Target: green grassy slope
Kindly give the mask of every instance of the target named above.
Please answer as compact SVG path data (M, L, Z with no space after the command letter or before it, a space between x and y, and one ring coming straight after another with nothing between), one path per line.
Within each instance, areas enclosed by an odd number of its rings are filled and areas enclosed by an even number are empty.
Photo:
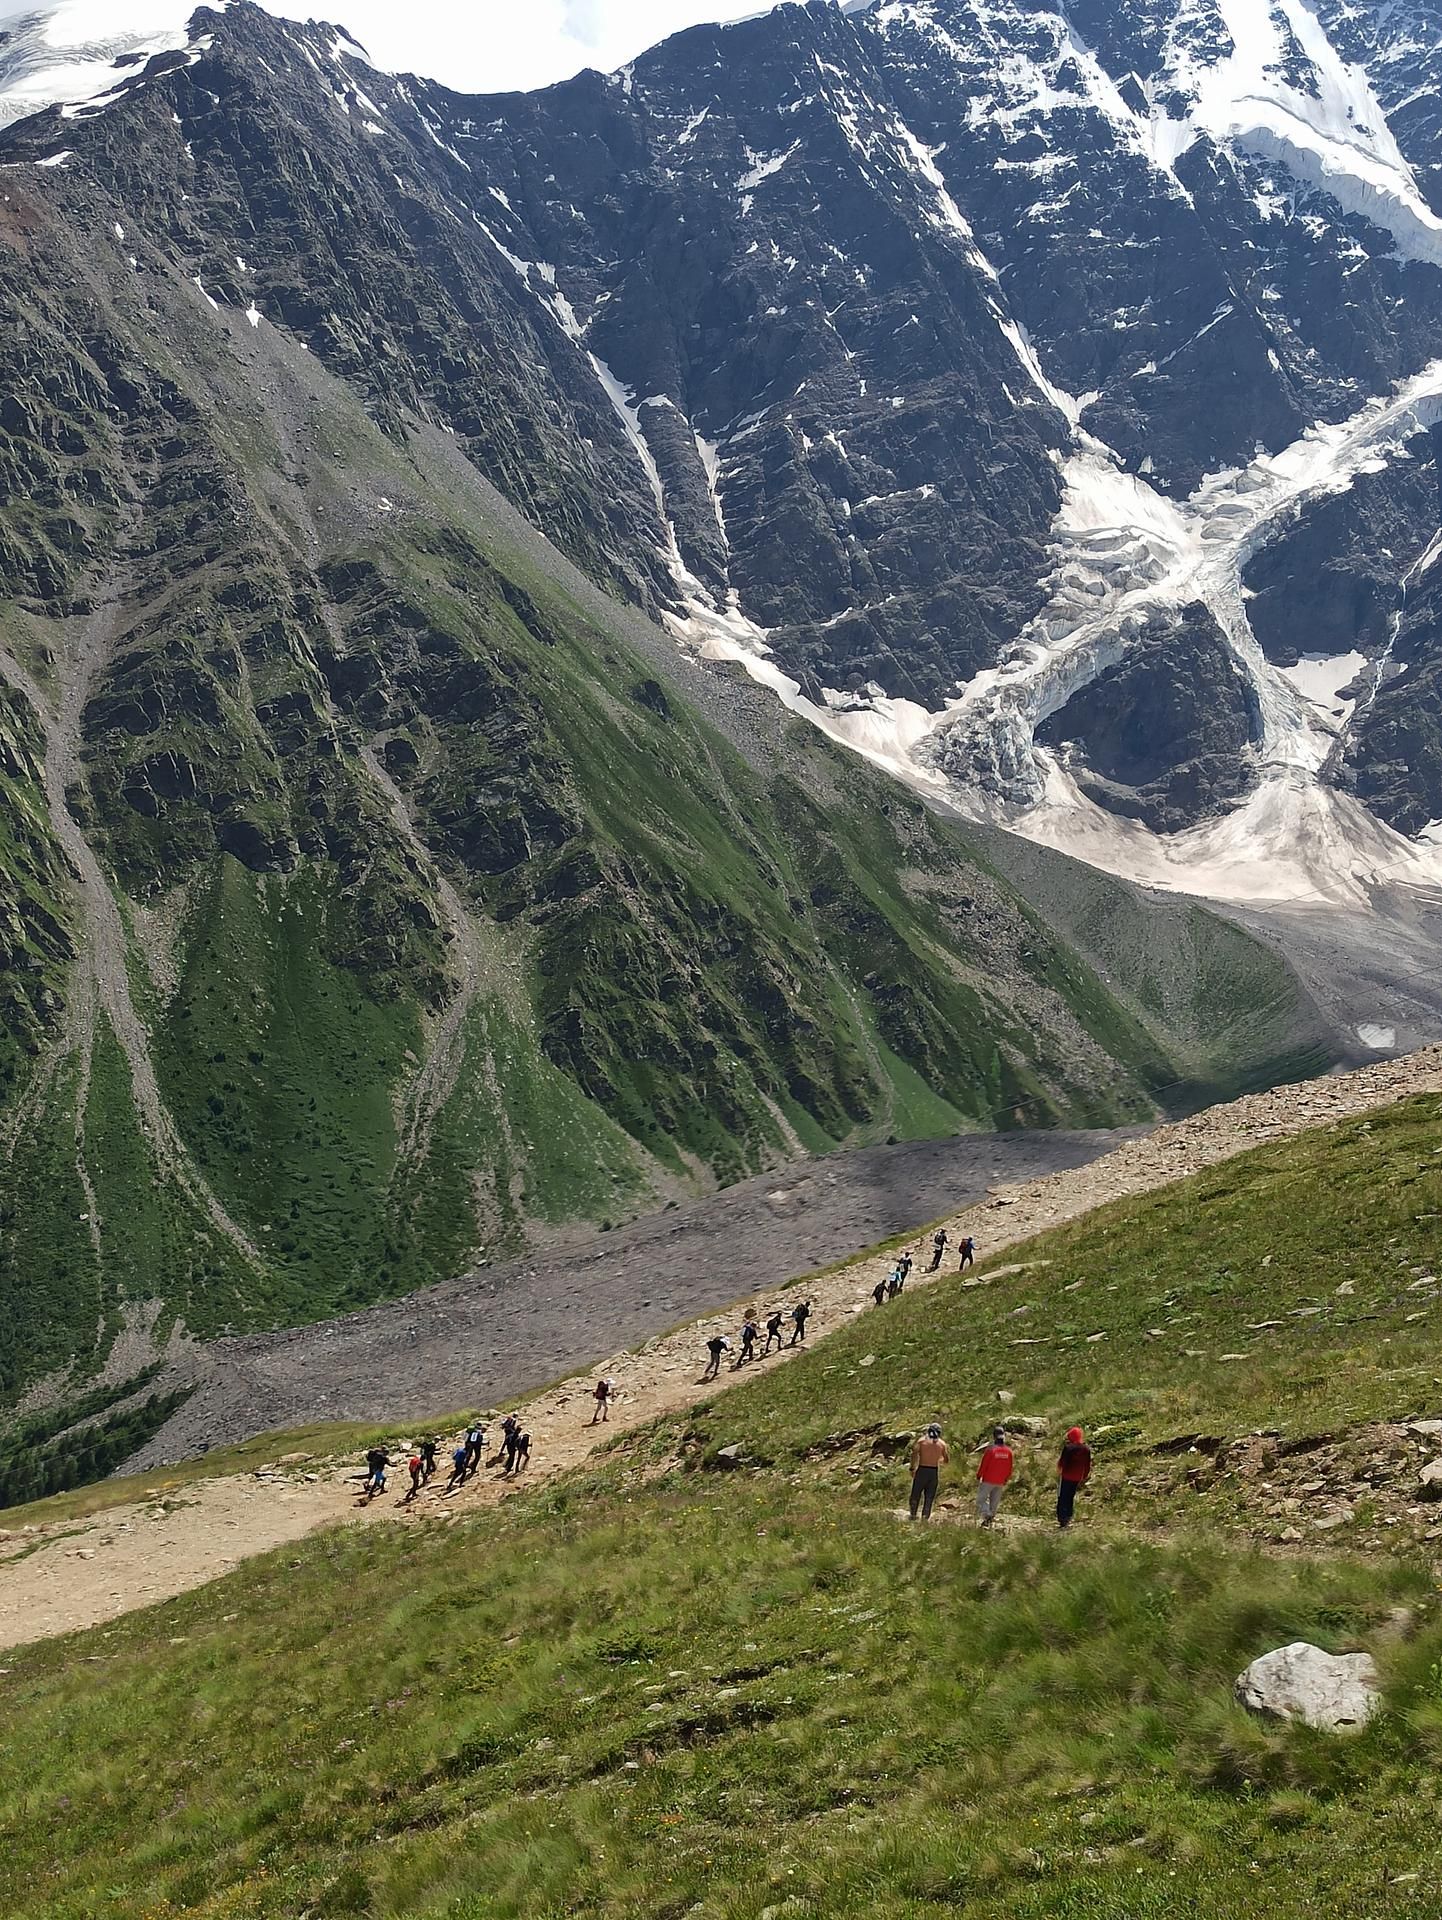
M1044 847L995 829L976 828L976 847L1027 897L1044 901L1049 924L1098 972L1110 993L1158 1043L1174 1063L1178 1079L1164 1093L1171 1112L1187 1111L1271 1084L1325 1070L1335 1056L1335 1042L1324 1019L1276 954L1235 924L1192 901L1148 892Z
M19 1917L365 1915L466 1920L560 1915L1063 1916L1067 1919L1427 1915L1435 1910L1442 1626L1429 1550L1410 1539L1367 1558L1334 1533L1283 1557L1256 1549L1232 1509L1191 1488L1179 1459L1149 1451L1184 1425L1233 1435L1265 1420L1293 1437L1432 1407L1428 1318L1409 1275L1437 1249L1439 1101L1434 1097L1234 1160L1166 1192L1108 1208L1013 1255L978 1286L953 1279L847 1324L810 1355L675 1419L618 1439L596 1469L444 1529L340 1532L252 1564L211 1588L96 1632L10 1654L0 1693L10 1737L0 1760L0 1904ZM1048 1434L1023 1445L1008 1534L897 1523L905 1468L870 1451L870 1437L939 1413L960 1450L992 1423L1000 1383ZM1258 1724L1231 1701L1231 1681L1248 1659L1295 1637L1377 1654L1387 1709L1363 1734L1338 1738ZM1074 1416L1097 1425L1097 1474L1065 1539L1044 1527L1056 1432ZM718 1443L745 1446L748 1470L709 1471ZM1290 1315L1319 1298L1323 1273L1336 1316ZM1240 1320L1285 1322L1244 1337Z

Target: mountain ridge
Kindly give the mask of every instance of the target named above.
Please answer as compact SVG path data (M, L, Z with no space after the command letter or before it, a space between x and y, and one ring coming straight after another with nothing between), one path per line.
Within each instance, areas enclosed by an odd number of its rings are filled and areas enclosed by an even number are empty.
M314 1319L397 1294L581 1223L601 1224L833 1146L999 1125L1114 1124L1355 1057L1367 1046L1270 950L1202 913L1051 862L992 862L959 819L975 797L929 771L925 804L888 777L907 694L826 693L818 664L847 655L853 680L889 661L917 692L970 659L975 689L1006 679L991 657L1067 591L1100 606L1127 564L1140 586L1199 566L1203 538L1157 490L1086 447L1081 412L1049 375L941 170L952 159L902 115L843 15L796 7L724 32L738 59L705 82L752 92L744 130L693 104L695 56L723 43L701 28L612 79L589 75L471 126L444 88L371 73L328 29L283 24L242 1L196 14L188 49L155 55L94 105L45 110L1 132L0 267L9 313L0 447L7 905L3 1393L11 1400L135 1378L178 1320L196 1334ZM1241 741L1207 755L1184 723L1155 767L1109 762L1108 789L1154 793L1179 817L1247 787L1255 712ZM1094 569L1056 560L1056 521L1088 460L1149 519L1129 561L1076 526ZM726 223L708 223L644 145L613 151L642 109L732 197ZM772 138L800 57L817 76L806 152ZM703 430L781 381L816 430L767 406L723 447ZM859 311L839 321L785 291L804 264L811 286L851 273ZM1226 620L1195 623L1193 684L1227 685ZM1407 399L1372 407L1357 467L1417 427ZM735 675L789 686L859 758ZM1030 748L1003 728L990 741L1000 776L1023 778ZM1153 678L1183 710L1178 650L1162 646ZM645 238L609 287L604 236ZM1067 738L1094 763L1101 736L1086 714ZM785 618L756 649L758 595ZM1376 348L1411 352L1407 317ZM1407 634L1420 686L1431 641ZM1414 525L1417 488L1386 509ZM817 202L812 163L840 185Z

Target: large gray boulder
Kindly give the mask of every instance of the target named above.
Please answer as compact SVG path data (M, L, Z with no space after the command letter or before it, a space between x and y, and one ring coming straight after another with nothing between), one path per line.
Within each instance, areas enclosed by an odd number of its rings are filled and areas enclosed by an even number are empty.
M1381 1705L1380 1684L1374 1660L1369 1654L1332 1655L1309 1643L1298 1641L1256 1658L1238 1678L1234 1691L1241 1705L1262 1717L1286 1721L1299 1720L1312 1727L1331 1730L1364 1725Z

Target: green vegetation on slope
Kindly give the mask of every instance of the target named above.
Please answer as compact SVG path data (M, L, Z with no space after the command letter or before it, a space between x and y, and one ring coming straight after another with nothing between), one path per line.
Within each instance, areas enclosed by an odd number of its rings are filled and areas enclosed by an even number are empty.
M1188 1433L1226 1436L1277 1428L1290 1437L1437 1410L1442 1218L1442 1099L1428 1094L1338 1125L1258 1148L1145 1197L1116 1202L998 1256L999 1278L975 1286L955 1277L842 1329L825 1347L823 1395L789 1371L729 1403L768 1451L803 1451L828 1433L874 1421L881 1406L903 1425L938 1416L970 1440L1000 1417L1045 1416L1053 1429L1081 1419L1118 1458L1117 1488L1151 1447ZM856 1360L874 1345L876 1362L863 1373Z
M1048 919L1071 953L1080 953L1105 982L1113 1004L1119 1003L1171 1064L1174 1077L1169 1085L1149 1081L1166 1111L1184 1112L1325 1070L1336 1056L1324 1025L1281 960L1242 928L1188 900L1147 893L1119 879L999 829L973 829L978 848L1029 899L1046 901Z
M160 1369L154 1367L115 1388L97 1389L50 1414L23 1418L0 1435L0 1509L36 1502L91 1483L112 1472L146 1443L188 1398L189 1389L179 1389L127 1406L117 1404L136 1395Z
M39 728L23 701L0 679L0 1103L6 1102L25 1082L30 1061L59 1012L67 962L73 954L68 877L47 816L40 782L43 747ZM0 644L8 637L0 608Z
M1112 1207L1017 1251L977 1287L954 1278L847 1323L815 1351L677 1419L618 1437L595 1469L444 1528L343 1530L252 1564L210 1588L77 1639L15 1651L0 1689L10 1740L0 1761L0 1903L19 1920L355 1914L421 1920L665 1917L1090 1920L1301 1920L1313 1914L1430 1916L1441 1858L1442 1622L1429 1556L1259 1555L1213 1514L1130 1494L1148 1443L1187 1422L1232 1432L1266 1413L1292 1430L1415 1411L1433 1385L1409 1275L1437 1249L1439 1100L1435 1096L1240 1157L1167 1191ZM906 1425L940 1411L960 1449L992 1423L1000 1381L1051 1434L1075 1414L1100 1427L1096 1481L1073 1533L897 1524L906 1469L844 1428ZM1363 1734L1336 1737L1259 1724L1232 1701L1233 1677L1258 1654L1297 1637L1379 1658L1386 1708ZM1044 1512L1055 1437L1024 1449L1011 1515ZM1322 1272L1339 1317L1247 1330L1316 1301ZM744 1443L749 1471L708 1472L718 1441ZM1246 1331L1255 1357L1228 1371L1217 1360ZM1332 1293L1342 1262L1356 1294Z

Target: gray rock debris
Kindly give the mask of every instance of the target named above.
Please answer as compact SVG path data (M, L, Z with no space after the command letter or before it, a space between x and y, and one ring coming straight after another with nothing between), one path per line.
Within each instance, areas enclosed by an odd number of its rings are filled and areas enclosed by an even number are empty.
M1310 1643L1298 1641L1254 1659L1237 1679L1234 1695L1251 1712L1268 1719L1301 1722L1324 1731L1363 1726L1381 1706L1380 1684L1375 1664L1370 1654L1332 1655Z

